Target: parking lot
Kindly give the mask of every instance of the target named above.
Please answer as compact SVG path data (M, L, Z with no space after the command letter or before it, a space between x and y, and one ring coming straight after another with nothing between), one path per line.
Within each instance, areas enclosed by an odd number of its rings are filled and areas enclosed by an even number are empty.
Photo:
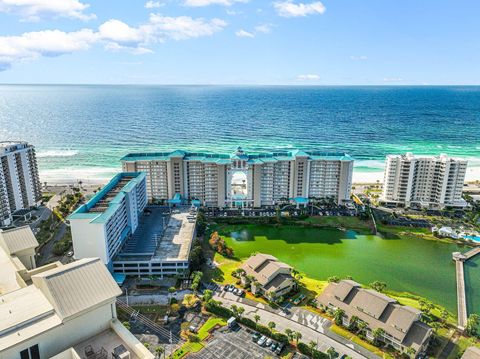
M209 341L205 349L204 349L198 353L190 355L189 357L199 359L215 359L224 358L235 359L254 358L262 359L268 356L273 357L277 357L277 354L271 352L268 348L262 347L255 343L252 339L252 330L242 327L235 331L230 331L227 327L216 332L213 339Z

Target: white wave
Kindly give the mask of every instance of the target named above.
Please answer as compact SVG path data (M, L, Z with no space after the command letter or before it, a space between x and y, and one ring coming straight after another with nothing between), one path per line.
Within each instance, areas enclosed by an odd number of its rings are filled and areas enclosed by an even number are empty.
M385 164L385 160L355 160L354 162L354 166L357 167L366 167L371 168L375 170L381 170L383 171Z
M73 150L46 150L48 151L38 152L37 154L37 158L57 157L71 157L76 155L80 152L79 151Z

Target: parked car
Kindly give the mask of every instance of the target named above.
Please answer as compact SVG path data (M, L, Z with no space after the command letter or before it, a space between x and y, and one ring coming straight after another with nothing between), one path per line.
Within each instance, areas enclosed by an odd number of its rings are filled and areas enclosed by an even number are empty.
M279 343L275 351L276 354L279 355L280 355L285 346L284 344Z
M67 254L67 257L72 257L74 253L73 251L69 251Z
M259 338L260 340L261 334L257 332L256 333L255 331L252 335L252 341L257 342L258 342Z
M273 342L270 347L270 350L273 352L275 352L276 349L278 344L276 343L278 342Z
M258 341L257 342L258 345L263 346L264 346L265 342L266 344L267 338L267 337L263 335L262 335Z
M272 345L273 341L271 338L268 338L265 344L268 348L269 347Z

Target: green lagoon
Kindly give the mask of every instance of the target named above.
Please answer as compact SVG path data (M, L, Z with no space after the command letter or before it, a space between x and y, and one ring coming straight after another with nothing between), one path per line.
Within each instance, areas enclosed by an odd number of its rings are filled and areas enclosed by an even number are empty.
M324 280L333 275L344 277L350 275L356 280L365 284L378 280L386 282L389 289L414 293L444 306L456 316L456 293L455 266L452 260L452 251L465 251L469 248L449 243L425 239L400 237L393 239L386 239L372 235L361 235L351 230L342 231L334 228L313 228L293 226L248 225L220 225L216 228L239 258L245 258L254 252L270 253L312 278ZM477 293L480 289L480 256L468 264L466 277L470 312L480 312L480 297Z

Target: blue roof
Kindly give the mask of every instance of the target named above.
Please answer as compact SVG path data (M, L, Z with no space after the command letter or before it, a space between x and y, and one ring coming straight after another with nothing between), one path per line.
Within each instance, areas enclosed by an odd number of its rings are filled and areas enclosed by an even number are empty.
M142 172L123 172L114 176L111 181L98 192L85 204L81 206L68 217L70 219L91 219L91 222L98 223L103 223L118 209L126 193L130 192L135 186L146 178L146 174Z
M180 157L188 161L197 161L207 163L226 164L230 164L232 160L245 160L251 164L257 164L289 160L293 160L297 157L303 157L314 160L327 160L354 161L347 153L340 152L305 151L297 149L289 151L268 152L258 153L247 153L240 149L236 152L232 154L200 152L188 152L181 150L177 150L170 152L140 153L129 153L120 160L125 161L140 161L144 160L167 161L171 159Z

